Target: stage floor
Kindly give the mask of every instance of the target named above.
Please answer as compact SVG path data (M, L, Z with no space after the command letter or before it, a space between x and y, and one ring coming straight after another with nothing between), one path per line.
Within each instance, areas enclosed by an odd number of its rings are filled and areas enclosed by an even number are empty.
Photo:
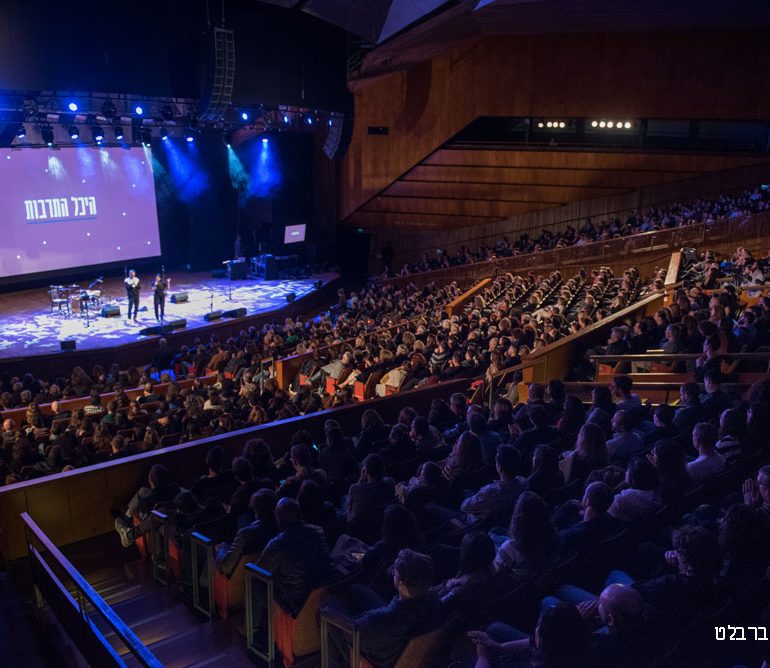
M144 339L138 334L141 329L157 324L154 316L152 294L149 286L152 276L143 276L139 315L136 323L127 321L127 299L121 278L108 278L102 286L103 304L109 302L120 306L121 316L106 318L99 316L90 319L90 324L78 313L68 317L56 311L51 313L50 299L45 288L0 295L0 359L5 358L56 352L60 350L60 340L76 340L78 349L92 349L116 346ZM324 274L301 280L282 280L270 281L255 279L233 281L231 298L229 292L231 283L226 279L212 278L210 272L202 273L173 273L165 311L165 322L180 318L187 319L187 330L204 327L210 324L203 317L212 310L225 311L242 307L247 309L248 316L279 309L286 304L286 295L293 292L298 298L313 291L313 283L321 279L325 284L337 278L337 274ZM170 295L184 291L189 294L189 302L177 304L171 303Z

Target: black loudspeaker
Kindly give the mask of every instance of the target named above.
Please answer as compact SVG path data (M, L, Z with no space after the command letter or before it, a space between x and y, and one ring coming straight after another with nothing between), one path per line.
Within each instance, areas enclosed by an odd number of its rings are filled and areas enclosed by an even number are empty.
M74 351L77 349L76 340L61 340L60 343L60 350L63 352L70 351Z
M173 331L173 330L186 328L187 320L183 318L179 319L173 320L163 325L163 332L166 333Z
M223 313L221 310L217 310L211 312L204 315L205 320L210 322L219 320L223 317Z
M292 292L289 292L285 297L285 298L288 304L289 303L293 302L296 298L296 293Z
M245 280L247 276L248 267L246 262L231 262L228 266L229 279L234 280Z
M139 333L140 336L149 336L158 335L162 333L161 325L156 325L148 327L142 329Z
M180 303L185 303L189 301L189 296L187 292L180 292L172 295L170 299L171 303L177 304Z
M102 307L101 312L101 317L119 317L121 313L120 308L118 305L109 304Z
M329 159L341 158L346 152L352 139L353 123L352 118L349 119L343 116L339 116L335 115L331 120L327 137L322 149Z
M233 309L222 313L222 316L226 318L238 318L245 317L247 313L247 309L243 307L235 309Z

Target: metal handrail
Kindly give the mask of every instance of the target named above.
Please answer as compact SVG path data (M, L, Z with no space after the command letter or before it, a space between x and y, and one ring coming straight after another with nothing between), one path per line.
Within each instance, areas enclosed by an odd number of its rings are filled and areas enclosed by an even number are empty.
M276 656L274 639L275 637L273 607L275 592L275 582L272 573L253 563L248 563L245 567L245 587L247 650L262 660L266 662L269 668L273 668ZM255 613L252 589L255 580L265 586L266 595L264 599L267 615L267 645L264 651L254 644L254 617Z
M361 658L361 633L360 629L352 619L338 615L334 615L328 611L321 612L320 623L321 655L321 668L330 668L330 656L329 633L330 627L334 627L351 637L351 649L352 659L350 668L360 668Z
M39 555L42 563L42 556L30 541L30 533L39 542L72 582L79 593L77 604L83 617L88 616L83 603L83 598L96 610L134 656L140 664L148 668L162 668L163 664L156 658L134 633L112 609L47 536L27 512L22 512L20 516L25 525L28 546L31 556L35 553ZM61 582L45 564L49 575L57 586L63 587ZM40 596L36 586L36 597Z
M150 514L150 531L148 537L148 543L150 550L153 578L164 586L168 586L169 582L169 571L168 567L169 555L169 540L167 523L168 515L158 510L153 510ZM162 559L158 558L162 555Z
M193 609L213 621L214 611L214 541L198 532L192 532L190 537L193 599ZM206 561L206 575L208 586L207 607L201 606L201 569L199 563L199 548L203 548Z

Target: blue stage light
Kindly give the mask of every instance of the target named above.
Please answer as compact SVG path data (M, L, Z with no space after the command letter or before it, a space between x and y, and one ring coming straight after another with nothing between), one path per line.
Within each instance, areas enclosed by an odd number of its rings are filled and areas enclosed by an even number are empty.
M328 122L328 126L331 127L332 127L333 123L332 119L329 119Z
M116 126L115 129L115 137L117 141L122 141L124 138L124 132L121 126Z
M262 142L263 146L267 146L269 142L269 139L267 138L262 138Z
M241 113L241 117L243 121L248 121L249 117L248 113L244 111L244 112Z
M283 117L283 122L284 124L288 124L290 120L289 116L286 114L284 114Z
M75 112L78 110L78 106L77 103L74 102L70 102L68 105L68 109L73 112Z
M186 138L187 143L188 142L192 142L194 141L194 137L190 135L189 134Z
M71 139L76 141L79 137L79 131L77 127L75 126L70 126L68 130Z
M26 136L26 130L24 124L20 124L17 129L16 132L16 137L19 139L24 139Z
M161 128L160 133L160 137L162 141L167 141L168 139L168 132L165 128Z
M313 119L311 116L307 116L306 118L306 122L308 125L312 125L313 123Z
M136 115L141 116L143 113L143 107L139 105L138 104L135 108L135 111Z

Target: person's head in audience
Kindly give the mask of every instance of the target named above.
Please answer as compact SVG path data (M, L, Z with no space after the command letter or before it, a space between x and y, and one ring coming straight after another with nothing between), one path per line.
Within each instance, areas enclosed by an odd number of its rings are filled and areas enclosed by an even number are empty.
M393 571L393 583L401 599L420 599L426 596L433 582L434 570L431 558L424 554L408 549L401 549L395 561Z
M560 406L563 405L565 398L565 387L563 381L556 379L552 379L547 383L546 394L550 402Z
M768 524L762 515L749 506L742 504L733 504L727 510L724 516L720 519L718 536L721 549L725 559L737 561L743 559L749 561L761 557L759 563L767 564L764 554L760 557L759 551L764 552L767 546Z
M595 481L586 486L581 502L581 507L583 514L583 521L589 521L606 514L613 501L614 495L611 488L606 483L599 481Z
M422 536L415 516L406 506L399 504L391 504L385 509L382 526L382 540L397 549L406 548L417 548L422 542Z
M642 622L644 607L642 598L638 591L632 587L618 583L613 583L605 588L598 597L598 612L600 620L610 633L625 633L637 627Z
M429 461L421 465L420 470L420 480L423 485L430 486L438 485L443 480L441 466L435 462Z
M247 484L253 480L254 470L250 461L244 457L240 456L234 458L232 464L232 469L235 479L241 484Z
M220 475L224 471L225 465L225 453L222 447L218 445L210 447L206 454L206 463L209 475L212 476Z
M375 429L384 426L384 423L379 413L373 409L366 409L361 416L361 430Z
M311 465L311 453L309 448L303 443L292 446L290 453L290 458L292 465L297 473L307 470Z
M556 449L548 445L540 444L534 448L532 460L532 476L536 475L547 481L551 482L555 485L560 484L561 476L561 472L559 466L559 454Z
M494 543L487 532L479 531L472 531L465 534L461 542L458 571L457 576L477 574L490 574L496 551Z
M417 414L413 408L409 407L403 407L399 413L398 418L398 423L406 426L407 428L411 426L412 421L413 421Z
M634 420L630 412L623 410L617 410L612 417L612 427L615 434L626 434L633 431L634 424Z
M550 554L554 546L556 533L546 504L542 497L531 491L525 491L518 497L511 520L508 534L519 554L532 564L541 564Z
M527 416L535 429L540 429L545 428L548 424L548 410L544 405L537 404L527 407Z
M278 497L274 491L269 489L260 489L252 495L249 502L249 506L256 520L262 522L272 523L275 519L275 512L278 501Z
M163 487L171 482L171 476L167 467L162 464L155 464L150 469L148 477L148 481L151 489L158 489Z
M315 481L308 479L303 481L297 494L296 499L300 506L303 521L313 524L324 524L327 514L324 497L320 487Z
M721 388L722 380L722 374L720 369L707 369L703 376L704 382L704 387L707 394L712 394Z
M470 431L466 431L461 434L452 450L452 457L461 470L470 471L481 466L482 460L482 456L481 443L478 437Z
M453 413L459 418L464 417L467 405L467 403L465 395L461 393L453 393L450 398L450 407Z
M582 657L586 656L589 630L577 609L574 605L560 602L554 605L544 607L541 612L534 631L534 656L531 664L545 668L557 668L579 665Z
M545 395L545 390L544 386L539 383L530 383L528 387L528 403L542 403L544 399Z
M471 433L477 436L479 436L486 432L487 428L487 421L483 414L479 412L473 412L468 414L467 419L468 426Z
M692 434L692 440L694 448L698 451L699 455L710 455L714 453L716 444L718 437L718 432L716 427L710 423L706 422L700 422L694 426Z
M386 468L385 461L382 456L376 453L373 453L368 455L363 461L362 466L362 474L365 475L368 482L373 482L380 481L384 478Z
M627 467L626 474L626 482L630 488L645 491L653 491L657 490L659 483L658 475L655 466L645 457L636 457L631 459Z
M592 401L593 407L598 408L604 411L609 415L612 415L614 411L614 406L609 388L604 386L597 386L592 389Z
M716 579L722 567L722 560L720 548L716 535L701 526L686 525L673 532L672 537L673 550L676 554L677 566L679 573L686 576L710 579Z
M279 500L276 506L275 514L278 525L283 530L297 525L301 523L302 519L301 509L299 503L294 499L288 497L284 497Z
M616 398L622 401L630 398L633 382L629 376L623 375L616 375L613 380L610 390L612 395Z
M680 399L683 404L692 405L696 405L700 403L700 388L696 382L686 382L680 388Z
M509 481L514 479L520 466L520 455L518 450L511 446L502 445L498 447L495 458L496 470L501 481Z
M246 442L243 448L241 455L251 462L257 475L264 475L273 469L273 459L268 443L262 439L253 439Z
M575 456L586 462L590 462L594 468L600 468L604 466L608 463L608 452L606 446L606 437L602 428L598 425L591 422L587 422L581 427L576 441Z
M653 423L656 428L668 428L672 427L675 413L673 407L666 403L662 403L657 406L653 412Z

